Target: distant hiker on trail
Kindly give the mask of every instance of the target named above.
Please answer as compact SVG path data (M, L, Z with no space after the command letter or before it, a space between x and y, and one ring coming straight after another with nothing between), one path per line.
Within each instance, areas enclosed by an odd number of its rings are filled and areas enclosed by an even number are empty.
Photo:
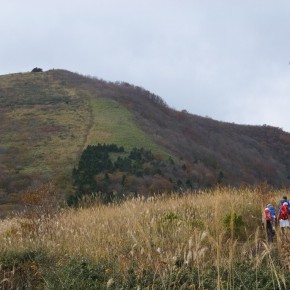
M279 209L279 216L278 216L280 228L282 229L282 232L284 236L284 238L286 234L284 229L290 227L289 219L289 215L288 202L285 201Z
M272 204L268 203L266 207L270 210L272 221L273 226L275 223L276 225L276 212L275 208Z
M266 223L266 227L267 237L269 242L274 242L275 230L273 226L273 217L270 210L268 206L267 205L264 209L264 219Z

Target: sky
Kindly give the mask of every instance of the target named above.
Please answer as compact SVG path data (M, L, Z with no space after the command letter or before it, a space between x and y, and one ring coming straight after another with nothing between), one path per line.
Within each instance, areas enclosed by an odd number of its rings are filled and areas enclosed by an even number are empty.
M159 96L171 107L177 110L186 110L193 114L209 117L216 120L239 124L276 126L290 132L290 26L290 1L282 0L145 0L52 0L48 1L30 0L0 0L0 75L12 73L31 71L35 66L46 70L60 68L110 81L123 81L142 87Z

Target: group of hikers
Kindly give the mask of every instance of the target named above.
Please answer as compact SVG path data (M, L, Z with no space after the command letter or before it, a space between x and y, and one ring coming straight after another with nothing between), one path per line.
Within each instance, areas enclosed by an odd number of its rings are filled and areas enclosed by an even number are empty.
M264 219L266 223L266 226L268 241L273 242L275 234L275 225L279 224L280 228L281 228L283 237L285 237L285 228L290 228L290 201L288 201L286 196L284 196L280 201L279 200L277 216L275 208L272 204L267 204L264 208Z

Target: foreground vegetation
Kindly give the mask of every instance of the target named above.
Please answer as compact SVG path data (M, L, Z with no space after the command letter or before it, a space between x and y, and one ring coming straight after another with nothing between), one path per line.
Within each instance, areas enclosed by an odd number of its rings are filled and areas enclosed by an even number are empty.
M147 200L139 198L119 204L84 206L78 209L64 209L52 214L47 202L36 204L23 215L0 221L0 258L1 264L0 277L1 289L220 289L290 289L290 275L289 244L285 241L281 243L281 234L277 228L276 242L271 244L267 242L264 231L261 227L262 205L267 202L277 202L283 192L261 195L258 190L226 188L192 194L161 196Z

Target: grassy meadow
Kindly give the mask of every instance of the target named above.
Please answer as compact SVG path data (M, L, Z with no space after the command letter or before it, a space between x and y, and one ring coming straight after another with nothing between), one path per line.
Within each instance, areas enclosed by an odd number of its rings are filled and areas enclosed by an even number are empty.
M270 202L276 204L284 192L276 192L261 195L259 190L246 189L221 188L208 191L180 195L160 196L149 199L138 198L126 201L120 204L102 205L95 202L89 206L84 202L83 207L76 209L64 208L54 213L50 212L47 201L36 205L24 215L2 220L0 224L0 260L1 266L0 277L1 289L290 289L290 260L289 252L290 244L277 227L275 243L268 243L265 232L261 225L263 204Z

